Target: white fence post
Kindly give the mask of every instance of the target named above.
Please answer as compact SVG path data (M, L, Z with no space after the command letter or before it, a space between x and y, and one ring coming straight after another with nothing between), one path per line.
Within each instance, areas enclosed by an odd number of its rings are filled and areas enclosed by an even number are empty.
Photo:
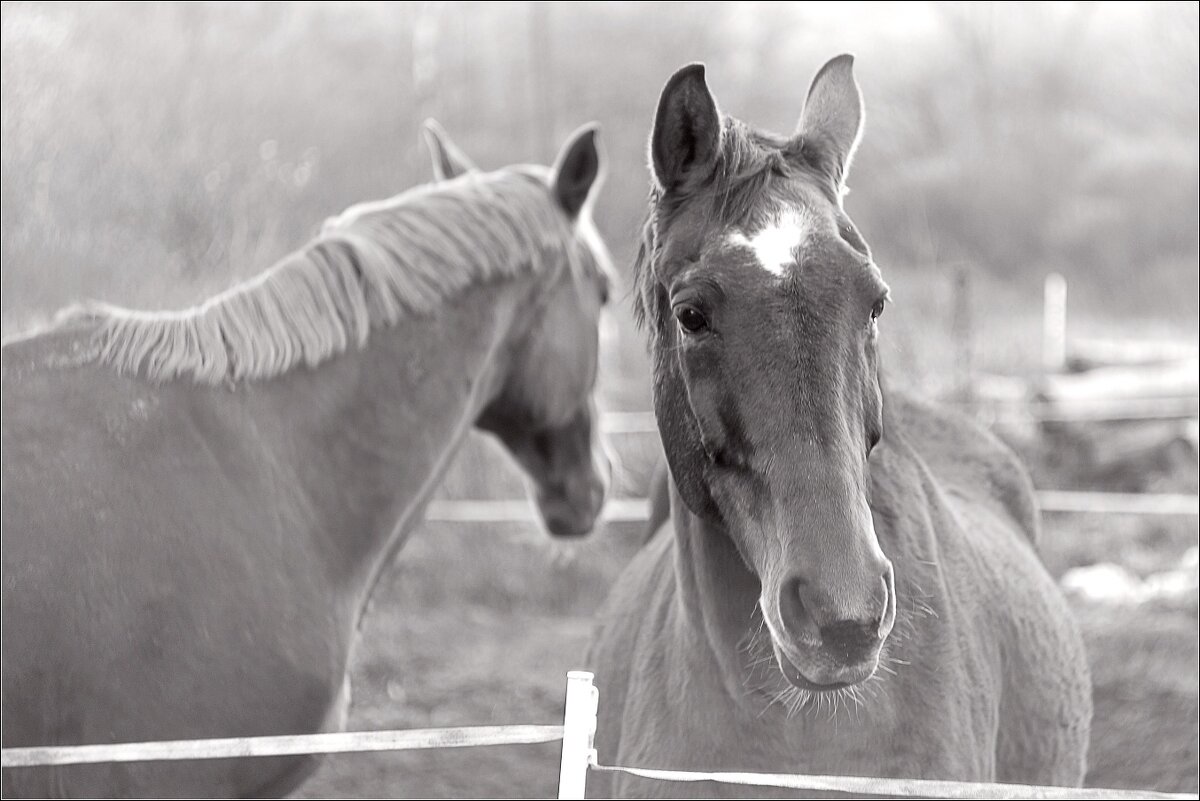
M1043 369L1051 373L1062 372L1066 362L1066 315L1067 281L1060 273L1050 273L1045 278L1044 287L1043 336Z
M598 705L598 690L593 685L593 674L585 671L570 671L567 675L566 697L562 751L560 765L559 799L584 799L589 759L592 752Z

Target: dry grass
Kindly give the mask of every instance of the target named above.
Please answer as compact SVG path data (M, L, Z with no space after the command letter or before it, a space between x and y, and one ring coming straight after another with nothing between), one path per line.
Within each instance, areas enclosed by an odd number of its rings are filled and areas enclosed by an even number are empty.
M350 725L354 728L557 722L561 715L564 672L581 666L593 612L641 540L637 525L612 525L574 546L562 547L528 525L473 526L429 523L411 542L379 586L365 624L353 670L354 696ZM1119 608L1073 599L1073 606L1084 630L1094 681L1095 716L1088 785L1195 793L1197 786L1197 600L1194 594L1178 603ZM390 797L546 797L555 792L558 750L555 744L512 748L335 757L304 788L305 797L379 795ZM1198 541L1195 519L1054 515L1046 517L1043 553L1049 571L1057 577L1073 567L1113 561L1143 576L1176 566L1184 551ZM457 469L448 483L449 495L478 497L489 490L511 498L521 484L495 448L478 439L458 463L489 462L497 467L482 484ZM630 468L619 493L639 494L658 451L650 436L622 441Z
M590 630L590 614L633 549L635 527L609 527L575 549L572 560L561 559L544 535L518 525L492 527L427 524L381 583L364 627L353 670L354 699L349 726L359 728L559 722L565 671L579 666ZM1117 608L1077 602L1074 607L1084 629L1094 678L1096 708L1088 785L1193 792L1197 790L1197 608L1195 596L1181 605ZM471 750L332 757L303 790L305 797L547 797L555 793L558 749L553 745ZM1048 563L1056 574L1072 566L1106 560L1130 564L1148 572L1173 564L1186 546L1196 542L1196 522L1166 528L1124 518L1117 527L1081 518L1048 520Z

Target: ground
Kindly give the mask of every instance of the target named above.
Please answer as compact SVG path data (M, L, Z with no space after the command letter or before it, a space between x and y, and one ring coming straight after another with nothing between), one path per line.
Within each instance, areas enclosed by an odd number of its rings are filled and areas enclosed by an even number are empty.
M349 728L368 729L519 723L561 723L565 671L579 667L590 629L589 609L603 593L602 583L632 551L636 531L611 528L573 551L554 550L536 533L512 525L493 530L428 523L380 586L363 629L353 668L354 697ZM1096 712L1087 785L1187 792L1197 792L1197 604L1194 592L1184 598L1135 606L1101 604L1076 598L1071 601L1085 633L1094 679ZM559 744L331 757L303 789L302 797L552 797L556 791ZM1057 517L1046 519L1046 559L1052 573L1099 561L1119 561L1143 576L1173 564L1197 538L1194 520ZM532 584L513 579L539 571L545 578Z
M561 725L565 672L579 666L591 624L587 618L497 612L481 606L448 606L426 615L381 614L368 623L364 640L354 674L355 697L349 724L352 729L414 728L435 726L537 723ZM485 798L527 798L556 796L560 743L332 757L302 790L305 797Z

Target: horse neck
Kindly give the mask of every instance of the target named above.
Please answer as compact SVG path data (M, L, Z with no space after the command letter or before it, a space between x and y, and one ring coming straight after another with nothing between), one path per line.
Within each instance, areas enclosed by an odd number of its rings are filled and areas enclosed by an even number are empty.
M329 544L327 551L336 571L366 597L379 574L418 522L469 429L506 380L516 340L525 332L529 305L536 301L541 278L526 276L467 289L431 315L406 318L387 328L375 329L363 349L350 352L302 375L298 382L276 381L270 385L278 388L271 412L287 423L286 434L297 443L293 451L299 480Z
M674 566L676 581L675 635L682 652L697 655L693 665L706 668L707 679L718 685L740 706L746 696L747 658L743 649L754 624L753 619L761 585L745 564L732 539L719 523L693 514L683 501L672 481L670 486L672 519L675 539Z

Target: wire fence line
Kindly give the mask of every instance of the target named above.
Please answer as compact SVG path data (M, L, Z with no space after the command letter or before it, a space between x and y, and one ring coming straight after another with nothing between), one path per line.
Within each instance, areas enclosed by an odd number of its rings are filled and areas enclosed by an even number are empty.
M689 771L607 765L601 763L594 744L601 693L593 684L594 675L585 671L574 671L568 674L562 759L560 765L560 798L583 798L588 772L621 773L657 781L680 782L715 782L734 785L843 793L853 795L877 795L904 798L1002 799L1196 799L1196 794L1161 793L1156 791L1065 787L1008 783L773 773Z
M564 725L509 725L410 730L368 731L334 733L52 747L12 748L3 749L3 768L69 765L393 751L547 743L564 740ZM599 765L589 744L587 769L603 772L622 773L662 781L689 782L709 781L741 785L932 798L1061 799L1189 799L1196 795L1086 788L1062 788L1000 783L978 783L841 776L715 772L694 772Z
M821 775L682 771L600 765L594 745L600 695L588 671L569 671L563 725L519 725L352 732L70 746L3 748L3 768L14 768L126 762L236 758L530 744L563 741L558 798L583 798L588 771L619 772L654 780L681 782L710 781L737 785L884 795L907 798L1170 799L1196 799L1198 795L1107 789Z
M1117 401L1102 399L1089 400L1075 399L1069 402L1036 402L1025 404L996 404L980 403L968 405L966 409L973 413L983 423L1005 423L1026 422L1049 423L1085 423L1187 420L1196 418L1200 413L1200 398L1130 398Z
M66 746L3 748L1 765L5 768L41 766L279 756L432 749L545 743L562 740L563 725L505 725L403 730L342 732L301 735L266 736Z
M1058 513L1120 514L1170 516L1200 516L1200 495L1157 493L1152 494L1061 491L1044 490L1036 492L1042 512ZM426 516L426 521L480 524L501 522L534 523L538 515L527 499L477 499L473 500L438 500L430 503ZM601 518L610 523L642 523L648 519L650 504L649 499L624 497L608 499Z
M1200 515L1200 496L1188 494L1095 492L1044 490L1038 490L1037 495L1040 506L1043 512L1194 516Z
M542 743L563 740L565 764L569 731L562 725L509 725L252 737L109 744L7 748L2 751L3 768L61 765L370 752ZM615 772L668 781L711 781L744 785L935 798L1054 798L1108 799L1149 798L1182 799L1197 795L1102 789L853 777L714 772L690 772L600 765L590 748L585 769ZM1113 493L1042 490L1036 494L1044 512L1180 515L1200 515L1200 499L1196 495ZM429 504L426 520L446 522L532 522L537 515L527 500L440 500ZM600 422L604 432L621 434L658 433L653 413L606 413ZM607 502L603 518L611 522L641 522L648 518L649 502L646 498L616 498ZM1124 416L1090 416L1087 420L1161 419L1164 412L1176 416L1177 409L1147 409L1118 412ZM593 710L588 743L595 727Z
M1165 398L1093 399L1073 401L1068 411L1050 402L1035 401L1023 403L973 404L967 406L986 422L1118 422L1191 419L1200 414L1200 399L1193 397L1169 397ZM1037 490L1040 510L1053 513L1112 514L1200 517L1200 497L1192 494L1160 493L1126 493L1054 490ZM439 500L430 505L426 519L431 521L475 523L498 522L533 522L536 518L529 505L523 500ZM610 435L659 434L654 412L604 412L600 419L600 429ZM646 498L616 498L608 501L602 518L609 522L641 522L648 518L649 504Z
M947 401L946 406L974 414L984 423L1042 422L1046 423L1093 422L1128 422L1146 420L1184 420L1200 417L1200 398L1187 396L1178 397L1109 399L1105 398L1073 399L1068 402L1034 401L1018 402L1010 401L965 403ZM619 412L612 411L601 414L600 428L606 433L623 435L644 434L658 434L658 429L654 413L649 411Z
M620 773L659 781L696 782L708 781L735 785L838 792L859 795L873 795L907 798L966 799L1196 799L1196 795L1164 793L1154 791L1063 787L987 782L964 782L823 775L775 774L736 772L696 772L599 765L593 758L589 767L597 772Z

